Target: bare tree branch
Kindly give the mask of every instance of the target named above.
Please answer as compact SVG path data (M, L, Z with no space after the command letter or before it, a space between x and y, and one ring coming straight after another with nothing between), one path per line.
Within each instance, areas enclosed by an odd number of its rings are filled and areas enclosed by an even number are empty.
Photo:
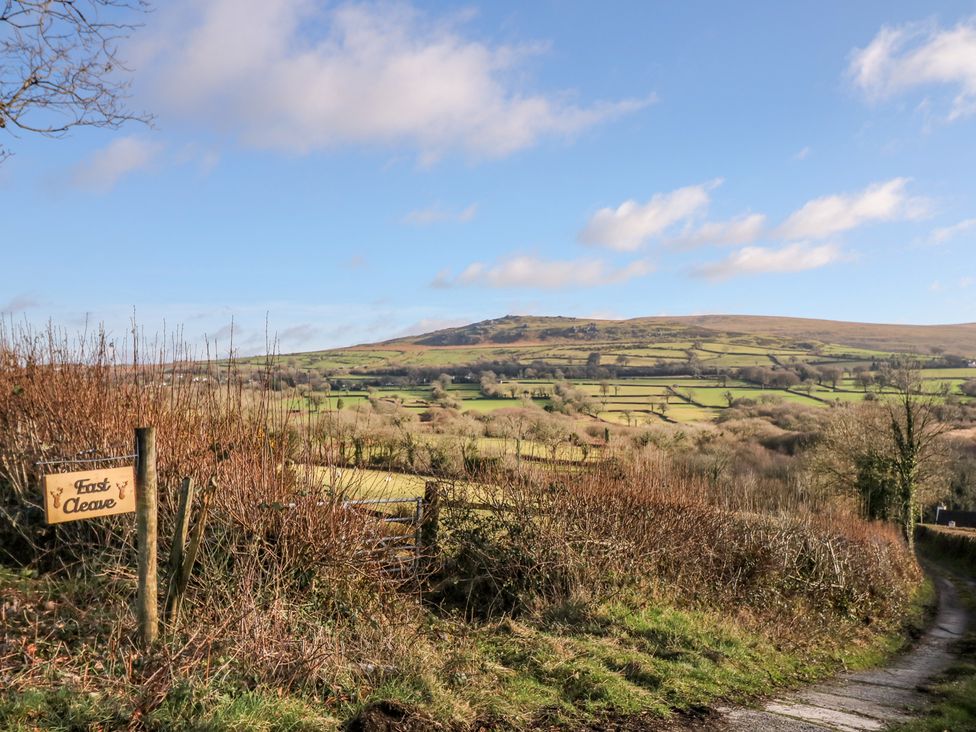
M130 19L149 10L146 0L0 0L0 128L16 137L18 131L57 137L78 126L117 128L129 121L152 123L151 115L132 113L127 107L129 81L126 69L117 55L119 41L126 38L138 26ZM11 153L0 143L0 162Z

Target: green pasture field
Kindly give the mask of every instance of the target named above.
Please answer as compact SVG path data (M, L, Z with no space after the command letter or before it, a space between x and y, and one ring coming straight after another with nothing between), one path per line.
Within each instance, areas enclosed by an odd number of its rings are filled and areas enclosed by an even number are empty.
M571 382L572 386L587 393L600 412L600 419L617 424L627 424L623 412L632 412L631 420L640 421L642 412L656 411L661 401L667 397L671 408L666 417L677 422L712 421L722 409L727 407L726 392L731 392L734 399L777 399L821 408L832 402L850 403L863 401L866 393L850 379L843 379L837 391L826 385L812 385L809 396L802 387L789 391L770 387L765 389L728 378L724 387L718 379L710 378L676 377L629 378L608 379L606 396L601 392L601 382L590 380ZM477 384L451 384L448 391L459 403L459 409L485 415L501 409L532 407L543 409L549 402L548 398L522 399L523 392L554 391L554 381L533 379L499 384L504 394L509 385L517 386L517 397L483 397ZM429 387L403 388L390 387L375 389L376 397L384 401L398 400L402 409L416 413L429 409L433 404ZM319 411L336 410L340 398L345 408L353 408L368 398L365 391L350 391L311 395L320 402ZM942 378L927 379L925 383L927 392L935 394L941 382L951 384L955 395L960 396L959 387L966 379L948 375ZM309 410L309 401L300 397L290 397L287 402L288 408L300 411ZM879 392L877 387L869 387L868 393L881 396L894 391L890 389ZM685 402L686 396L702 407ZM971 370L941 370L966 373Z
M399 362L405 365L424 366L447 366L468 363L475 363L481 360L504 360L512 355L503 349L440 349L433 348L408 352Z
M342 393L334 393L328 397L317 393L312 396L321 400L317 410L311 406L308 400L303 397L291 397L286 400L285 404L288 409L298 411L316 411L320 412L333 411L338 410L338 401L341 399L343 403L343 408L347 409L367 400L366 393L352 393L348 394Z
M648 425L659 424L666 421L659 412L652 411L647 406L643 407L631 409L613 409L611 404L611 409L599 413L599 418L604 421L614 424L636 427ZM676 419L668 412L668 419ZM630 417L629 423L627 417L628 413Z
M812 392L817 396L826 400L844 403L856 403L864 400L864 394L860 392L829 392L822 393Z
M705 406L714 407L726 407L728 403L725 396L729 391L735 399L745 398L758 400L762 395L772 393L772 390L767 390L743 388L714 389L708 388L692 388L679 391L686 393L696 402ZM776 395L781 397L782 393L777 391Z
M865 399L865 392L850 375L852 368L890 357L891 352L832 344L816 344L816 348L799 347L787 338L732 334L726 339L691 340L682 328L657 327L648 332L653 338L566 342L484 343L468 346L425 346L407 341L366 347L280 356L280 364L358 382L372 377L367 373L348 373L354 370L382 374L383 367L471 365L473 371L493 360L518 361L527 365L537 360L556 365L584 365L592 352L601 353L601 366L615 368L617 356L626 356L626 366L687 361L691 352L699 360L704 377L672 376L606 379L606 395L598 379L572 380L572 385L588 394L606 422L627 423L622 413L629 410L632 420L656 407L674 388L702 406L691 405L672 395L667 418L678 422L712 420L727 404L725 393L729 390L735 399L759 399L770 397L821 408L833 402L857 402ZM786 390L756 387L727 377L724 386L713 373L719 369L774 365L775 361L784 364L811 362L821 365L835 364L847 371L836 389L823 385ZM545 396L523 401L524 392L554 393L555 382L550 379L520 379L499 384L499 397L482 397L478 384L450 384L449 391L461 410L483 415L504 408L545 407L549 401ZM433 405L431 390L427 385L415 387L387 387L375 389L377 398L387 401L398 400L402 409L419 414ZM934 395L947 384L954 396L961 397L960 387L967 379L976 378L976 368L925 369L924 389ZM341 398L344 408L354 408L368 397L366 391L311 393L320 410L335 410ZM299 397L289 397L289 409L308 410L311 402ZM881 396L892 391L870 386L866 392ZM265 360L256 358L247 363L259 369ZM515 389L515 398L509 397L511 387Z
M699 422L711 422L716 418L721 410L717 408L713 408L701 407L683 402L678 402L672 399L672 403L669 407L666 416L670 419L675 421L684 423Z
M720 355L704 352L697 352L702 365L712 368L720 367L723 368L742 368L752 366L771 366L773 362L768 355L752 355L726 354Z
M661 391L660 393L629 397L621 395L617 397L611 396L605 401L601 399L596 400L597 405L606 410L635 409L646 409L656 405L670 397L670 401L676 401L676 398L670 395L670 392Z
M600 420L614 424L627 425L628 423L623 411L605 411L598 414ZM647 417L642 413L633 412L631 419L631 426L633 423L633 416L637 414L642 422Z
M607 381L608 389L606 395L608 399L615 399L622 396L643 397L662 394L666 392L669 385L664 383L651 385L634 384L625 380ZM580 382L575 387L598 399L603 397L602 387L599 383Z
M854 378L846 378L846 377L838 381L838 389L843 390L861 393L864 394L864 389L858 384ZM877 392L876 386L868 386L868 391L873 391Z
M519 407L523 405L521 399L499 398L482 398L466 398L461 405L462 410L473 410L479 412L492 412L499 409ZM533 400L537 405L545 402L547 400Z
M880 351L835 344L825 344L819 348L820 353L827 355L858 358L863 359L884 359L891 356L891 352Z
M976 368L946 368L942 369L925 369L922 373L926 379L957 379L964 380L976 378Z
M811 355L810 351L800 349L782 348L770 348L757 345L751 345L735 342L730 343L714 342L703 342L699 351L714 352L728 354L751 355L765 355L771 353L779 358L785 360L792 356L799 358Z
M626 349L614 349L605 353L606 357L615 359L616 357L622 355L630 359L638 358L651 360L662 359L676 359L687 360L687 350L674 348L628 348Z
M427 481L432 479L422 476L360 468L315 468L323 486L328 491L346 496L351 499L360 498L396 498L422 496Z
M687 361L687 354L683 353L679 355L669 356L627 356L627 360L626 367L656 367L664 364L679 363L683 363ZM613 355L612 359L603 361L603 366L611 366L616 365L616 355Z
M784 400L810 406L820 406L823 404L816 399L812 398L802 391L768 390L767 388L766 393L772 392L773 395ZM815 396L822 398L818 393Z
M941 388L949 387L950 393L958 396L962 394L961 387L969 379L941 378L935 379L927 379L923 380L923 390L932 393L938 393Z

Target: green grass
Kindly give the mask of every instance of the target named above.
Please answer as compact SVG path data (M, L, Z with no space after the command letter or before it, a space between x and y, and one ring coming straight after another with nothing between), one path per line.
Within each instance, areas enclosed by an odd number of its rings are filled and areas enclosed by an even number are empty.
M667 412L667 418L680 422L705 422L714 420L717 416L720 410L700 407L691 404L683 403L677 403L677 399L672 399L672 403Z
M372 701L394 700L448 727L465 727L475 718L496 720L516 730L544 720L546 728L604 728L639 717L658 719L719 704L746 702L758 695L820 678L842 668L861 668L881 661L904 643L901 634L873 635L852 626L836 633L821 632L814 643L784 634L782 628L767 633L738 620L723 610L694 610L630 589L602 602L584 604L568 601L522 617L476 623L448 613L432 612L409 630L409 652L377 680L337 671L333 687L301 694L246 685L246 667L204 682L200 676L171 680L148 707L139 708L143 690L118 670L114 677L64 675L97 659L104 649L90 641L59 651L57 684L0 694L0 730L91 730L124 728L135 719L147 730L243 730L305 732L336 730ZM0 592L29 593L33 586L42 600L58 580L0 570Z
M976 368L941 368L939 369L927 369L923 372L926 377L942 379L958 379L963 380L976 378Z
M728 403L725 394L730 392L734 399L744 398L757 400L764 395L775 393L768 390L735 388L726 389L716 388L694 388L690 389L681 389L682 393L687 393L695 401L705 406L718 407L726 407Z
M522 402L518 399L492 398L481 397L474 399L465 399L462 403L462 410L472 410L476 412L491 412L501 409L522 407ZM533 403L537 405L543 404L548 400L534 400Z
M597 720L643 715L666 718L678 711L701 709L715 704L744 702L773 688L791 686L821 677L839 668L863 668L882 661L905 644L902 635L879 636L870 642L826 642L813 653L787 650L787 646L747 630L716 613L682 609L635 598L624 598L587 611L572 605L552 609L535 622L504 621L482 629L475 635L476 652L467 664L480 663L489 678L465 679L471 702L501 717L529 722L543 710L554 726L583 727Z
M740 368L752 366L771 366L773 362L765 355L740 355L736 354L720 355L701 353L700 356L701 363L709 368Z
M186 684L177 684L169 692L158 707L146 714L134 708L132 701L136 690L132 690L131 696L101 693L83 693L67 688L30 690L14 693L0 699L0 729L10 732L31 732L44 729L54 732L77 732L129 728L130 722L139 719L144 730L186 730L192 732L233 732L240 730L259 732L321 732L338 729L338 721L333 717L323 714L321 706L297 697L282 697L275 692L238 689L222 691L194 688Z
M860 402L864 400L864 394L860 392L849 392L826 390L814 390L812 394L822 399L830 401L835 401L844 403L855 402Z

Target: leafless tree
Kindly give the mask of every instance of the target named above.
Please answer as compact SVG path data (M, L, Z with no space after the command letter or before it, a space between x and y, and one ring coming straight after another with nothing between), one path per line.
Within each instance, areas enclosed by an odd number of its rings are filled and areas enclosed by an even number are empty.
M136 28L135 16L148 11L147 0L0 0L0 128L15 136L20 132L59 137L77 126L117 128L131 119L149 123L150 115L133 113L127 109L128 85L127 70L118 57L118 44ZM8 147L0 145L0 161L10 154Z
M894 392L887 392L874 403L847 406L836 410L810 460L814 473L824 484L848 488L860 500L865 517L893 520L901 526L909 545L913 543L914 524L919 512L923 487L936 492L944 490L946 445L942 437L949 427L939 419L939 402L934 396L923 393L921 376L916 365L902 367L893 373Z
M909 545L913 545L914 522L919 509L918 489L930 471L941 462L944 445L940 438L949 428L939 419L936 400L924 394L922 378L917 365L901 367L894 375L894 384L897 391L896 397L885 402L894 446L894 465L897 482L899 505L902 512L901 519Z

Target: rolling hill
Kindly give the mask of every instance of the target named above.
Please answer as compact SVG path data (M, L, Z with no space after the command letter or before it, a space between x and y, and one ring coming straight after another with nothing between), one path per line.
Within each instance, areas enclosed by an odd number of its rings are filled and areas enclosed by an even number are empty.
M749 336L847 346L854 348L886 352L913 352L926 353L935 349L976 358L976 323L948 325L921 325L877 324L770 316L718 315L696 316L644 317L618 321L553 317L508 316L416 336L386 341L381 345L412 344L427 346L467 345L493 343L503 343L656 340L663 337L733 339Z
M406 366L458 366L501 360L514 360L522 362L574 363L593 351L601 351L616 359L628 359L633 365L687 358L696 350L704 361L718 354L727 354L728 366L736 365L731 355L740 354L741 365L747 365L749 354L776 363L779 355L800 360L833 359L848 361L883 357L893 353L948 354L970 359L976 358L976 323L945 325L875 324L768 316L717 315L643 317L626 320L583 319L564 317L509 316L372 344L286 355L284 361L311 367L373 371Z
M637 421L714 422L733 402L773 399L818 408L845 402L859 402L891 390L890 373L905 354L915 354L923 370L921 388L936 398L968 403L974 400L968 383L976 379L976 324L942 325L889 325L778 317L707 315L606 320L559 317L509 316L376 343L329 350L281 355L277 360L275 375L280 388L303 386L306 396L331 409L375 398L422 415L440 398L456 409L480 414L529 403L546 408L558 386L574 389L599 408L593 416L605 422L632 425ZM434 381L448 384L439 398L431 391ZM264 359L250 361L260 369Z

